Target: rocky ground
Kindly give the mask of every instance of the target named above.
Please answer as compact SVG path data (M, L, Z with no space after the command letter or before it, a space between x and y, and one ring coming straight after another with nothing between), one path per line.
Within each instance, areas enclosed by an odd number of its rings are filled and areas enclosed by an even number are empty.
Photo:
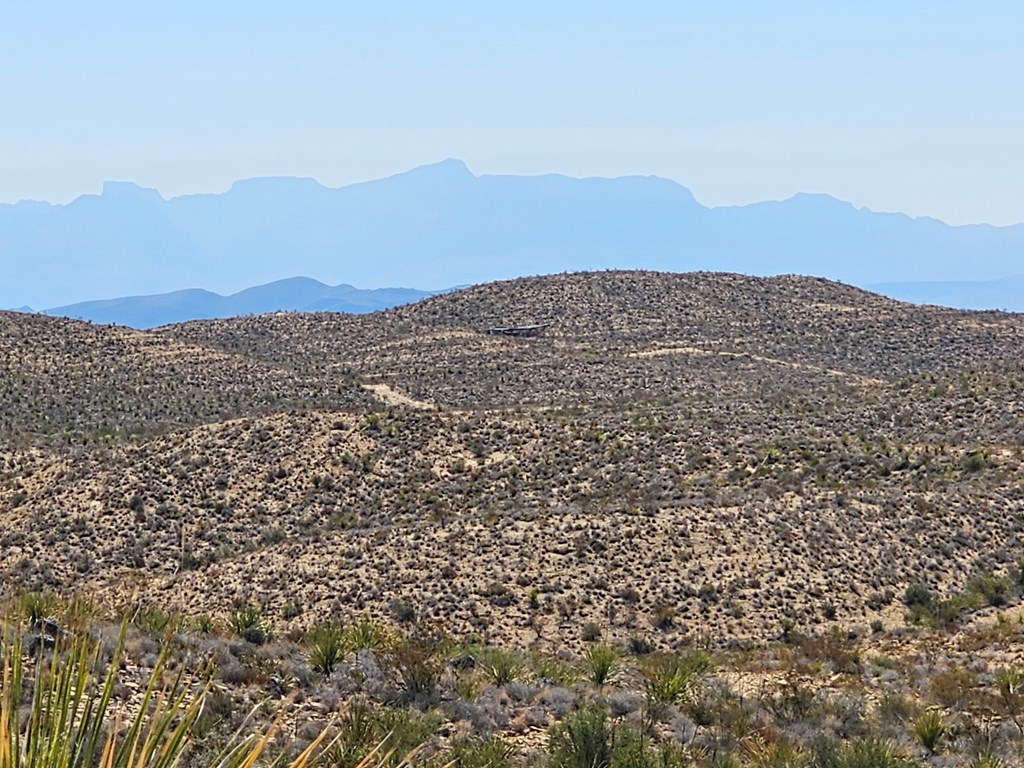
M1013 618L1024 558L1023 434L1024 316L910 306L817 278L611 272L524 279L481 286L369 316L285 314L192 323L145 332L0 312L0 572L8 591L86 593L110 606L158 606L165 612L224 621L241 606L255 606L274 633L297 636L326 621L349 623L366 616L382 626L440 626L453 641L577 656L596 643L668 651L702 646L732 655L794 637L849 636L903 665L937 642L951 658L971 624L995 664L1017 662L1020 631ZM487 328L547 324L539 338L493 337ZM926 643L913 632L950 632ZM991 633L997 612L1009 628Z

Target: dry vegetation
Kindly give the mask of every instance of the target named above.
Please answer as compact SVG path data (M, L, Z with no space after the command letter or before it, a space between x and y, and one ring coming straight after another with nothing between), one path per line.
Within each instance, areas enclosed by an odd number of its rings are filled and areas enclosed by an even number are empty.
M321 678L293 668L324 622L394 628L411 642L427 631L436 677L420 709L440 719L429 735L438 744L500 734L534 762L546 729L601 703L614 725L650 731L682 761L728 753L752 765L796 765L816 754L815 732L850 744L873 733L904 754L935 763L981 758L986 737L993 759L1019 760L1021 735L1002 670L1024 668L1024 636L1017 618L1024 550L1023 316L909 306L816 278L611 272L534 278L486 285L371 316L281 314L185 324L147 333L0 313L0 572L10 588L39 594L88 592L104 604L190 616L206 630L181 633L178 643L223 645L224 664L248 669L238 704L278 679L322 715L343 701L403 702L403 662L382 651L380 680L359 665L371 663L346 646L339 670ZM645 722L643 658L625 662L612 686L554 680L562 666L586 676L586 655L607 644L621 652L712 653L717 671L702 678L701 689ZM230 645L227 625L248 605L278 644ZM513 681L488 680L488 653L468 646L519 648ZM489 326L551 323L541 339L508 339L482 334ZM939 712L943 762L919 738L929 711ZM800 753L787 764L759 753L782 744ZM450 666L464 656L476 660L471 671Z

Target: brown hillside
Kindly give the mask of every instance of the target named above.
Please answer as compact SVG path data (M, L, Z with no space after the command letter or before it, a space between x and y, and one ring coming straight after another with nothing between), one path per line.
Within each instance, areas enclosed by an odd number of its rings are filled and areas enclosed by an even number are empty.
M140 410L142 424L179 425L170 433L73 452L10 447L0 460L0 570L13 585L172 601L183 611L223 613L240 600L259 603L284 626L367 612L384 617L401 604L462 634L552 645L578 642L588 624L610 639L642 635L665 647L707 631L717 640L775 637L787 621L807 630L903 620L898 596L915 581L952 595L982 573L1008 574L1024 556L1022 316L911 307L820 279L601 272L490 284L368 317L285 314L186 324L147 334L38 319L42 333L25 334L22 318L8 315L2 343L22 356L9 367L64 409L34 411L5 401L12 423L80 430L76 418ZM543 339L505 339L482 334L489 326L551 323Z
M0 312L0 441L46 439L53 443L80 443L86 440L149 434L157 430L225 419L240 415L316 405L337 408L366 406L368 400L348 377L337 376L326 379L304 377L277 366L135 330L38 315Z
M724 274L697 273L601 272L530 278L484 285L369 316L282 314L171 326L161 333L234 353L242 353L308 374L358 371L362 379L388 383L418 400L459 408L613 401L617 402L687 397L697 389L755 385L759 379L798 384L810 376L833 381L892 380L914 374L984 368L996 361L1019 361L1024 347L1024 323L1018 315L974 313L904 304L837 283L805 277L757 278ZM526 340L491 337L481 332L489 327L550 323L543 339Z

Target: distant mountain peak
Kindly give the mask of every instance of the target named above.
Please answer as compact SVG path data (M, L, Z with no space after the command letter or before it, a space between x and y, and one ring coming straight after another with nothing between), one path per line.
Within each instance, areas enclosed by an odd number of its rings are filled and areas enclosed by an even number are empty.
M331 286L309 277L295 276L252 287L225 296L203 289L187 289L152 295L139 295L85 302L43 310L42 314L129 326L141 329L198 319L222 318L281 311L320 311L366 313L420 300L442 292L400 288L358 289L346 283ZM27 308L15 311L33 311Z
M463 161L452 157L437 162L423 165L398 174L390 178L401 177L426 176L433 178L451 180L463 178L468 179L477 178Z
M124 199L153 199L163 202L163 198L157 190L152 188L143 187L133 182L127 181L104 181L101 194L103 198Z

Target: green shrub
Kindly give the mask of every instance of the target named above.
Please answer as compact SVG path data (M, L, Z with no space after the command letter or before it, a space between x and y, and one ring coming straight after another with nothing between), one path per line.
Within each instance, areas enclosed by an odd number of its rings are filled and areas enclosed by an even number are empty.
M985 469L989 466L989 458L987 452L979 449L967 452L961 459L961 466L964 471L968 473L975 473Z
M669 704L677 703L691 696L696 685L700 680L713 670L713 663L710 656L705 651L696 651L683 655L659 655L647 663L642 670L645 691L650 698L658 702Z
M343 658L346 652L346 635L341 626L332 623L318 625L309 635L310 653L310 663L313 669L327 676L331 675L337 665Z
M31 626L36 627L42 624L43 620L56 614L60 606L60 600L56 595L46 592L29 592L19 596L18 601L20 612L27 620Z
M978 596L987 605L996 607L1005 605L1009 599L1011 588L1010 579L996 576L990 572L985 572L974 577L968 584L968 592Z
M173 617L168 613L150 605L146 604L138 607L133 613L131 621L136 626L144 631L162 634L169 631L175 631L182 624L181 619Z
M382 707L375 715L375 740L383 740L387 752L378 764L392 768L405 762L406 756L423 746L436 734L441 724L441 717L436 712L420 713L412 709L401 707Z
M460 740L453 742L445 764L455 768L512 768L515 748L496 735L485 738Z
M628 642L629 652L636 656L641 656L649 654L654 651L654 646L647 638L640 636L631 636Z
M935 594L927 584L921 582L917 582L907 587L903 596L903 603L909 607L930 605L936 598Z
M1024 736L1024 675L1015 668L1002 668L995 673L995 681L1002 710L1014 723L1020 733Z
M666 708L670 705L692 700L696 686L714 667L709 655L702 651L695 651L685 655L659 655L650 659L640 671L644 679L645 701L645 726L649 729L662 718Z
M237 636L246 641L258 645L265 643L269 638L269 633L267 629L261 612L257 607L250 605L243 605L233 611L230 618L230 626Z
M354 650L383 650L387 647L389 639L387 631L366 617L362 617L359 621L348 630L345 641L347 646Z
M214 618L207 614L202 614L195 617L189 621L190 628L196 632L203 634L214 634L217 630L217 623Z
M912 732L917 741L931 754L937 754L945 737L949 731L949 726L939 711L933 709L925 712L913 723Z
M552 728L549 738L548 749L550 757L549 768L611 768L613 753L613 731L608 722L605 710L596 706L591 706L568 717Z
M338 736L325 755L328 764L334 766L352 766L358 764L372 748L377 736L377 723L370 707L363 700L354 700L346 709L340 719Z
M496 649L489 649L483 657L481 669L494 685L503 686L516 680L521 674L524 666L522 658L517 653Z
M868 738L842 744L831 738L823 738L814 743L809 763L814 768L917 768L920 764L914 759L901 755L891 742L882 739Z
M441 655L442 639L428 630L418 629L414 633L395 645L388 653L387 662L398 678L402 688L401 699L407 700L434 696L445 663Z
M649 739L645 739L641 733L634 728L619 726L614 733L612 757L612 768L680 768L691 763L668 744L655 746Z
M124 659L125 639L129 623L126 618L109 662L101 644L86 633L73 635L63 653L54 653L30 666L25 665L26 651L22 643L22 633L18 627L4 627L0 652L0 744L0 764L5 768L91 768L97 764L109 768L174 768L195 745L202 729L198 726L209 687L189 681L183 674L167 675L171 646L165 643L133 709L134 714L125 716L114 700ZM208 763L219 768L238 768L255 765L273 738L273 728L264 733L254 731L246 738L238 734ZM292 768L307 764L327 736L324 730L292 764ZM123 716L118 729L109 727Z
M393 618L400 623L409 623L415 620L416 616L416 610L409 601L404 599L393 599L389 606L389 610Z
M593 684L601 686L611 683L617 675L618 653L614 648L604 645L596 645L586 649L584 656L588 669L588 677Z
M744 745L744 750L747 756L747 764L753 768L797 768L807 763L807 756L799 744L784 737L770 741L755 735L747 740Z

